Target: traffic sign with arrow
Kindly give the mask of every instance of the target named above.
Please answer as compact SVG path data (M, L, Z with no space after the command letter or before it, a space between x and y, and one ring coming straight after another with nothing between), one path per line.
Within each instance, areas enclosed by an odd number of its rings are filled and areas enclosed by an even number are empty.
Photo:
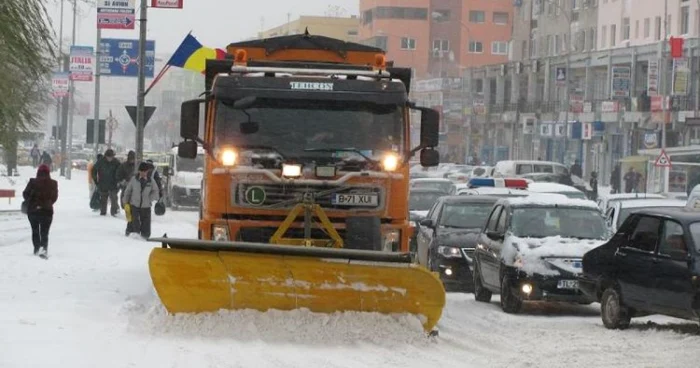
M672 166L670 158L666 153L665 150L662 149L660 154L656 160L655 162L655 166L660 167L670 167Z
M144 128L152 116L157 107L154 106L144 106L145 109L144 114ZM137 110L137 106L125 106L126 109L134 125L136 125L137 118L136 117Z

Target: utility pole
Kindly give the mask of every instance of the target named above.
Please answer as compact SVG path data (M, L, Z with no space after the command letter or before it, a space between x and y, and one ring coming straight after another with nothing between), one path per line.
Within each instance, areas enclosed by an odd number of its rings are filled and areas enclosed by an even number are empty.
M136 142L135 146L136 150L136 162L141 162L143 158L144 128L145 106L145 67L146 59L145 55L146 51L147 25L147 4L146 0L141 0L140 7L139 52L138 61L138 75L137 98L136 131Z
M74 96L75 94L75 85L72 76L69 79L69 118L67 130L67 146L66 155L62 159L63 165L67 165L66 170L66 178L70 180L71 179L72 159L72 132L74 116L75 100ZM73 0L73 13L72 36L71 45L75 47L76 35L77 11L77 0Z
M662 82L661 90L662 91L662 124L661 131L662 135L661 140L661 147L664 153L666 149L666 128L667 120L667 100L670 103L668 96L670 95L668 85L669 87L668 78L668 63L666 57L666 45L668 38L668 0L665 0L664 5L664 38L662 41L661 54L661 58ZM664 193L668 193L668 167L662 167L661 183L662 191Z
M60 5L59 37L59 43L58 70L59 72L63 71L63 52L62 45L63 29L64 7L64 0L61 0ZM56 117L54 145L55 151L58 152L60 148L59 144L60 130L61 112L62 98L57 96L56 113Z
M566 165L566 159L568 152L569 138L568 134L569 130L568 128L569 124L569 112L571 104L570 87L570 68L572 48L572 28L570 19L571 15L569 8L571 6L571 2L569 4L565 9L562 9L562 13L566 15L568 32L568 40L566 54L566 61L565 90L566 98L565 111L564 134L564 147L562 159L561 163Z
M95 65L95 74L94 111L94 127L93 131L94 153L93 158L97 156L99 149L99 132L100 91L100 86L101 64L100 64L102 52L101 47L101 30L98 26L97 33L95 51L96 58Z

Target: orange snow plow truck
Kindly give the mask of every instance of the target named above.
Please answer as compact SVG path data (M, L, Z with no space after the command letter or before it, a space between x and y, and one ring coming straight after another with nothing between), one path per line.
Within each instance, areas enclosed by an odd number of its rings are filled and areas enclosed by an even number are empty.
M181 137L177 155L194 159L199 145L206 150L198 231L199 239L151 238L162 245L150 254L149 267L154 286L165 308L172 313L196 313L223 309L288 310L303 308L316 312L359 311L418 315L427 331L431 331L439 319L445 303L445 292L438 277L413 261L408 246L413 229L408 220L409 159L419 151L422 166L438 165L438 112L408 102L411 69L388 66L382 49L315 35L303 34L229 44L226 60L207 60L204 98L183 102L181 110ZM411 148L409 111L420 111L420 145Z

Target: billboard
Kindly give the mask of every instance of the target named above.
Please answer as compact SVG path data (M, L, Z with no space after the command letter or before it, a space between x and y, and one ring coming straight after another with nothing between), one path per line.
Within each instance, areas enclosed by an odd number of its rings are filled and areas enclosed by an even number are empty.
M66 72L55 72L52 77L52 96L58 98L63 97L67 97L69 93L69 83L70 73Z
M93 80L93 47L89 46L70 46L70 56L69 58L70 62L69 67L71 80L76 81L84 81L89 82Z
M103 38L100 43L101 53L99 65L101 76L138 77L138 51L139 41L131 39L119 39ZM148 78L154 78L155 50L155 41L146 41L146 52L145 75Z

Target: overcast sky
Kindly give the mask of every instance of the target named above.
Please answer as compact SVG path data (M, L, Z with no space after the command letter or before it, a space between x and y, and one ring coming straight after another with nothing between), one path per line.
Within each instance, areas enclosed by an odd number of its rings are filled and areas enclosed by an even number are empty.
M184 0L184 9L179 10L161 9L148 9L148 39L156 41L156 54L171 54L189 31L204 45L210 47L224 48L228 43L256 36L261 29L261 21L266 29L286 23L289 12L292 20L301 15L323 15L332 6L336 6L344 10L346 16L358 14L359 0L254 0L250 1L234 0ZM76 41L76 45L94 46L96 37L96 8L79 2L80 12L78 16ZM70 39L72 27L72 1L65 0L63 39ZM102 37L138 39L138 24L135 30L103 30ZM60 9L60 0L56 0L56 4L51 4L48 9L57 35L59 31ZM137 8L140 0L136 0Z

